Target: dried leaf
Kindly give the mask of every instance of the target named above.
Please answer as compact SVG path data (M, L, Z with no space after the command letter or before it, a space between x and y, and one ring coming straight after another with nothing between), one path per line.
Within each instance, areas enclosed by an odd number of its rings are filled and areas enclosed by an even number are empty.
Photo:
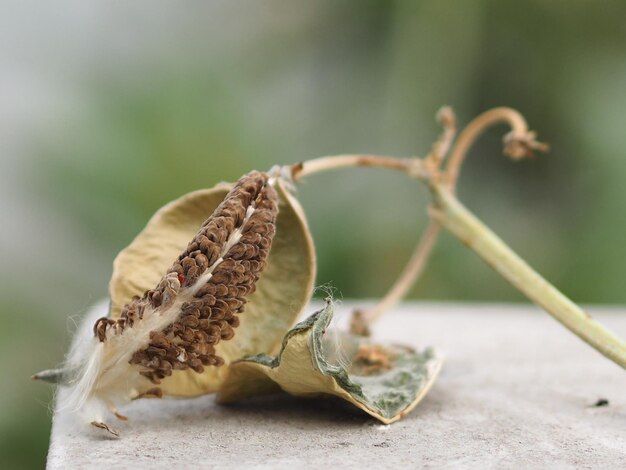
M333 305L329 302L326 307L297 325L286 335L280 352L274 357L263 354L247 357L230 365L228 377L217 395L220 403L229 403L260 394L272 393L282 390L294 395L307 397L329 395L337 396L347 401L386 424L397 421L415 408L429 390L440 370L442 363L429 348L419 353L410 348L374 344L370 340L345 333L334 333L327 329L333 315ZM348 365L342 365L347 359Z
M261 352L271 353L277 348L283 336L295 320L311 296L315 274L315 258L313 245L302 209L294 197L290 195L279 179L275 185L279 199L279 211L276 223L276 231L265 269L256 285L256 291L249 296L234 339L230 341L222 341L215 346L215 354L228 363L249 354ZM135 296L141 296L145 291L154 287L195 234L206 219L222 201L232 186L222 183L211 189L192 192L168 204L158 211L132 243L116 257L110 286L111 308L110 314L111 318L120 318L123 306ZM164 395L177 396L193 396L217 391L224 377L227 367L207 367L199 374L190 369L173 371L160 385Z

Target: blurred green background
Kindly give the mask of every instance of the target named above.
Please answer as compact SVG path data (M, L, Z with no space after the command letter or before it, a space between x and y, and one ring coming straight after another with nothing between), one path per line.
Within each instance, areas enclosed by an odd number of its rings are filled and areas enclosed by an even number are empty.
M579 303L625 304L624 263L626 176L626 2L614 1L372 1L222 1L202 2L0 2L0 207L1 213L0 352L5 369L0 385L0 468L40 468L44 465L50 427L49 388L29 381L30 374L61 362L74 323L90 304L106 295L112 260L162 204L186 192L236 178L252 168L261 169L323 155L362 152L401 155L425 155L440 131L433 118L440 105L453 105L462 124L489 107L506 105L518 108L553 150L548 156L515 164L501 157L500 139L505 128L493 129L472 152L461 181L460 197L537 269ZM426 191L399 174L359 170L311 177L299 190L317 243L319 258L318 284L332 284L344 298L373 298L383 294L407 259L425 219ZM412 292L412 298L466 301L521 301L525 300L452 237L443 236L425 276Z

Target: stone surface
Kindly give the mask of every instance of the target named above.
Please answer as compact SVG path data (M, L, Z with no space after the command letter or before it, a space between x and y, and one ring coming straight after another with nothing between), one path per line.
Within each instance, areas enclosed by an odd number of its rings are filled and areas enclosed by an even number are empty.
M376 337L421 346L432 345L446 358L442 374L424 401L406 419L387 427L337 401L301 400L281 394L226 407L216 405L210 395L189 400L140 400L123 410L130 420L119 426L121 439L97 438L55 416L48 460L50 469L83 468L245 468L266 469L297 468L406 468L425 467L448 468L575 468L617 468L626 466L626 373L533 306L410 303L396 309L375 326ZM622 337L626 337L626 311L592 308L588 311ZM593 407L599 398L609 399L609 406Z

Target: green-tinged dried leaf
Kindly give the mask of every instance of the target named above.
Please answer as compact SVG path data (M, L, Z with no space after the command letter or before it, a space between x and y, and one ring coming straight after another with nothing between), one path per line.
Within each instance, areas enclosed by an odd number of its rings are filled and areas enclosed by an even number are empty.
M218 400L223 403L233 402L253 396L283 390L293 395L307 397L329 395L339 396L386 424L397 421L411 411L428 392L440 370L442 363L429 348L419 353L410 348L375 344L365 338L326 330L333 316L333 305L329 302L324 309L312 315L289 331L277 356L273 357L263 354L247 357L230 365L228 376L218 394Z
M246 355L260 352L271 353L275 351L285 333L293 323L311 296L315 274L315 258L313 244L302 209L294 197L290 195L280 180L275 184L279 199L279 212L276 224L276 231L265 269L256 285L256 291L250 295L233 339L219 342L215 347L216 352L227 364ZM123 307L135 296L141 296L145 291L154 287L197 232L200 226L222 201L233 185L222 183L211 189L192 192L166 205L155 214L144 229L127 248L121 251L114 262L113 275L110 284L111 318L119 318ZM207 367L199 374L190 369L176 370L159 385L163 394L173 396L192 396L213 392L218 389L225 376L227 367Z

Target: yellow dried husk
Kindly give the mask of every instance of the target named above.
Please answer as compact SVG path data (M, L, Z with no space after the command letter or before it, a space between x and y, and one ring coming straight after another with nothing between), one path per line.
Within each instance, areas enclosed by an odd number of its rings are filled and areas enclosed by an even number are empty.
M221 367L206 367L204 372L199 374L191 370L176 370L159 385L165 395L184 397L196 396L217 391L225 378L229 362L250 354L274 352L311 297L315 278L316 263L313 243L303 211L297 200L288 191L279 179L275 185L279 198L279 212L276 224L276 232L265 270L258 281L256 291L249 297L244 311L240 316L241 323L232 339L218 343L215 352L225 360L226 365ZM118 318L124 305L135 295L142 295L144 291L154 287L176 258L186 247L201 225L221 202L231 188L231 184L221 183L211 189L200 190L185 195L161 208L151 219L141 233L115 259L109 288L111 302L110 317Z
M385 424L390 424L404 417L419 404L433 384L442 366L442 361L429 349L419 352L407 347L374 344L365 338L342 333L330 338L328 327L333 315L331 303L325 309L313 315L293 328L286 336L279 354L275 357L261 354L245 358L232 364L227 378L218 394L218 402L229 403L255 396L283 391L293 395L310 398L315 397L336 396L352 404ZM345 364L345 359L357 357L362 347L379 352L390 361L377 371L368 371L353 364Z

